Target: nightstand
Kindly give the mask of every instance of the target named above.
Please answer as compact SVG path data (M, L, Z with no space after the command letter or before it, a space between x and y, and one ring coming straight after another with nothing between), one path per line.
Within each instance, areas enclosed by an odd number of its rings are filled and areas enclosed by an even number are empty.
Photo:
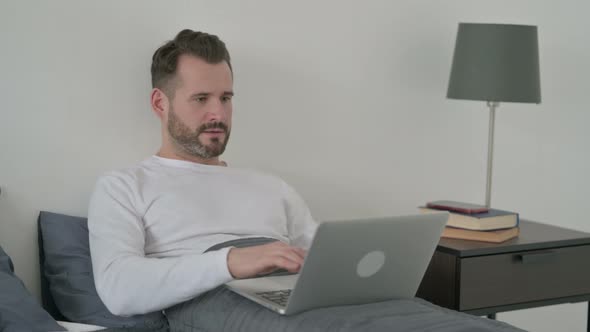
M564 303L590 301L590 234L535 222L521 220L519 237L499 244L442 238L434 254L416 296L438 305L459 311L477 315L488 315L491 319L499 312Z

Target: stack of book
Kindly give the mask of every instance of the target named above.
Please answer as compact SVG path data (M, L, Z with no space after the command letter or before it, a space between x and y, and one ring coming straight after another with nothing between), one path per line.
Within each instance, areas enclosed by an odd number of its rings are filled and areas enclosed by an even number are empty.
M448 211L450 215L446 226L441 237L460 239L499 243L519 236L519 217L518 213L490 208L480 205L451 201L433 201L420 208L422 212L429 213L444 211Z

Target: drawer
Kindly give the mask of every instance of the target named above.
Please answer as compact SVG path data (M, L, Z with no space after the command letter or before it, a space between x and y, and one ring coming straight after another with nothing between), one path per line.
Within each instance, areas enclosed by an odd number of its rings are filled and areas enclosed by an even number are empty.
M466 310L512 304L584 294L590 294L590 245L518 252L506 254L461 258L459 264L460 281L459 286L459 310Z

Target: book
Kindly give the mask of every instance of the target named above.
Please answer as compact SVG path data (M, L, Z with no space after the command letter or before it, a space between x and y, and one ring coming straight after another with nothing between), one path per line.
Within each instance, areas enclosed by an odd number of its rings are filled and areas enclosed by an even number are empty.
M457 228L449 227L445 227L441 236L444 238L448 238L479 241L496 243L500 243L516 237L519 235L519 227L515 227L507 229L498 230L490 231L476 231Z
M426 206L430 208L455 212L460 212L470 214L486 212L489 210L486 206L482 205L475 204L462 202L443 200L428 202Z
M487 231L492 230L496 230L510 228L518 226L519 222L519 217L518 213L490 208L487 212L470 214L457 212L449 212L449 218L446 226L471 230L483 230ZM420 207L421 212L430 213L439 212L443 210L424 207Z

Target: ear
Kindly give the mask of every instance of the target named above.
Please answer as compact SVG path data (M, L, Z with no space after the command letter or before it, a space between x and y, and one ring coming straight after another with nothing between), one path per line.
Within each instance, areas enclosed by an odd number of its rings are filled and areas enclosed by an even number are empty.
M161 90L157 88L154 88L151 93L151 104L152 110L156 115L156 116L162 120L165 118L165 115L169 108L169 100L165 93Z

